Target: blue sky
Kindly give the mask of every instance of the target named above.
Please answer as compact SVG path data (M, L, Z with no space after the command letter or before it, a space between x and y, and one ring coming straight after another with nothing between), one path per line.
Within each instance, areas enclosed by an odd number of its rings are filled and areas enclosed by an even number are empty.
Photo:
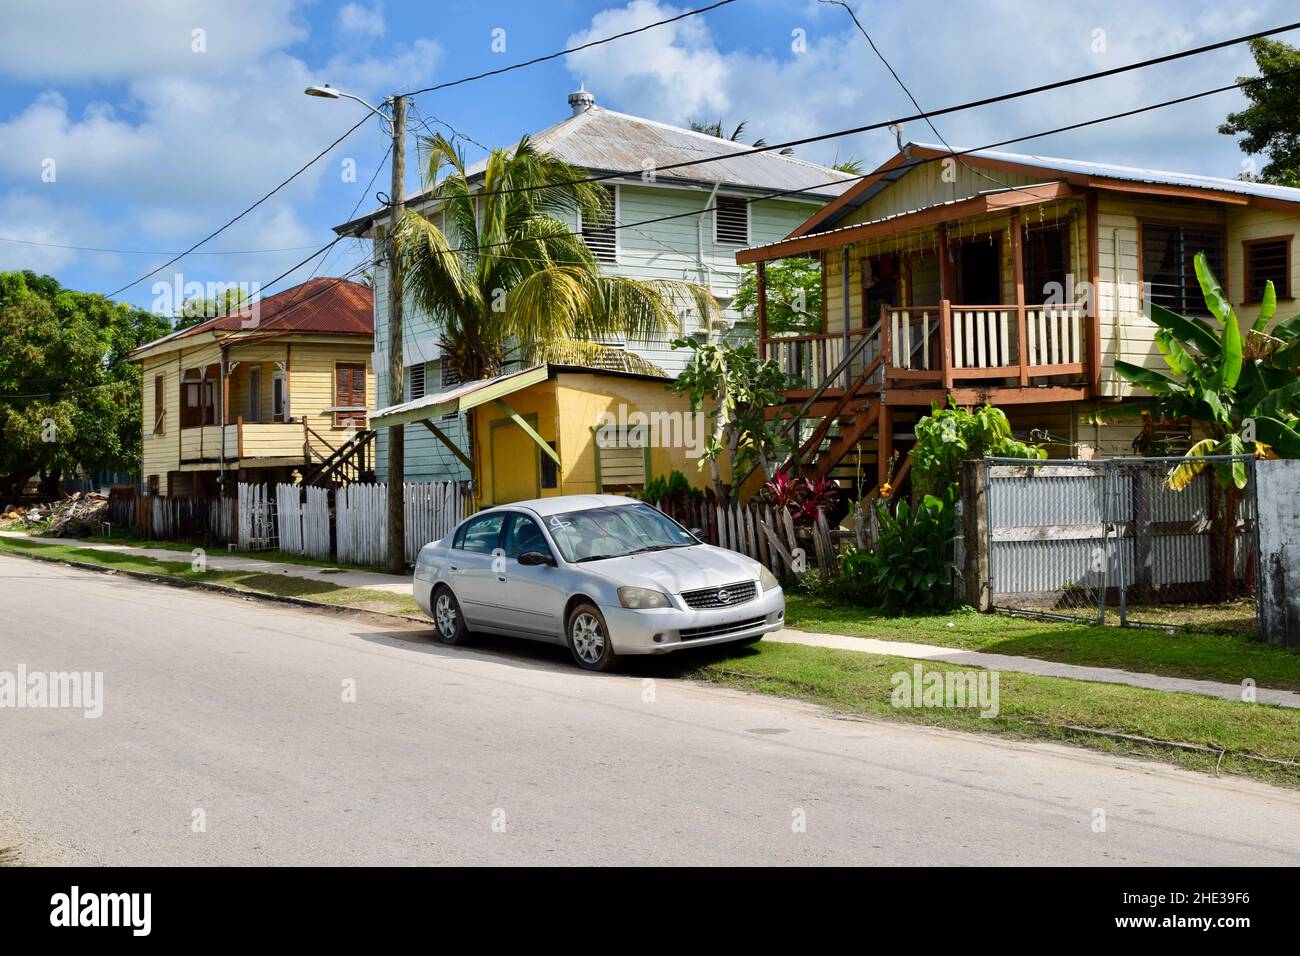
M121 5L89 0L17 0L7 8L0 43L0 269L31 268L74 288L109 293L184 249L257 198L361 118L361 106L302 96L309 83L329 83L377 102L394 89L409 90L523 60L668 16L692 6L649 0L628 2L301 2L297 0L143 0ZM913 111L842 9L812 0L739 0L728 7L577 55L417 98L418 110L487 145L505 145L567 116L566 95L583 80L604 106L679 124L693 118L749 121L750 134L774 141L860 125ZM853 6L883 52L927 109L1183 49L1298 19L1293 0L1070 4L856 1ZM265 283L332 237L331 228L387 187L387 169L363 192L387 145L379 124L370 123L249 217L190 257L121 296L145 308L154 305L157 280ZM1254 71L1247 50L1241 46L1130 75L936 120L940 133L953 145L979 145L1218 86ZM1011 149L1235 178L1245 157L1215 127L1243 98L1231 93ZM822 163L853 155L874 164L893 153L892 135L881 132L805 147L798 154ZM341 275L366 256L359 243L336 246L317 274ZM918 122L907 127L908 138L933 142L931 131ZM79 252L66 245L146 252ZM310 265L275 288L308 277Z

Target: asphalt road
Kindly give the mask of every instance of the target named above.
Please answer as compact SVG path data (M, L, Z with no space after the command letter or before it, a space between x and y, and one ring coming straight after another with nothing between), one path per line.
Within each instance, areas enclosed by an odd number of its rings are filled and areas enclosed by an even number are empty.
M1056 745L1010 742L894 723L843 719L804 705L658 677L654 668L629 676L592 676L570 666L562 650L498 640L485 649L444 649L426 630L191 591L0 556L0 671L103 671L104 711L96 720L70 709L0 709L0 847L17 843L25 861L97 864L1018 864L1300 864L1300 794ZM1098 809L1105 812L1105 832L1093 829Z

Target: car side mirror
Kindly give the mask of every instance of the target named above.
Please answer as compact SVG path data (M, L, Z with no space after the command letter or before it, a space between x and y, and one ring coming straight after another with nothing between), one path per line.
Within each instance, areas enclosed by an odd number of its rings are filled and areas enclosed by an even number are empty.
M527 551L519 555L517 560L520 565L530 566L555 565L554 558L550 555L537 551Z
M699 528L688 528L689 533L698 539L703 540L703 529Z

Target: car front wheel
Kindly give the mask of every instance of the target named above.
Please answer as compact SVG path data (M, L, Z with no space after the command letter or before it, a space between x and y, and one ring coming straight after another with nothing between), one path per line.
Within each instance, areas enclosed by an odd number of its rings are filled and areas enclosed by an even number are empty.
M453 645L464 644L469 636L459 603L451 589L444 584L439 584L435 589L431 601L434 620L438 639L446 644Z
M568 617L566 631L569 646L575 660L581 668L594 671L610 671L617 667L619 659L612 646L605 621L599 610L593 604L585 603L573 608Z

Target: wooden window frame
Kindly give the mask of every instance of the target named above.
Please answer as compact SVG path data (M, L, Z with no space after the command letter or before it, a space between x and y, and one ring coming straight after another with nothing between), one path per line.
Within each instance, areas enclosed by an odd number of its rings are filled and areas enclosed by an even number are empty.
M1285 270L1286 294L1282 294L1275 289L1278 301L1294 301L1294 278L1292 274L1292 234L1275 236L1242 241L1243 295L1248 298L1243 299L1242 305L1259 305L1262 299L1250 298L1253 285L1251 263L1252 254L1254 246L1280 243L1285 243L1284 266Z
M355 378L353 378L353 389L347 405L366 408L366 362L336 362L334 366L334 404L336 408L346 405L339 394L339 371L343 369L351 369L355 374L359 369L362 393L362 400L358 403L355 399ZM368 412L364 410L359 412L352 411L346 412L338 411L334 413L333 429L338 430L353 428L364 429L368 424Z
M166 414L165 393L165 381L166 377L164 373L156 373L154 377L154 421L153 434L161 436L166 434L165 421Z

